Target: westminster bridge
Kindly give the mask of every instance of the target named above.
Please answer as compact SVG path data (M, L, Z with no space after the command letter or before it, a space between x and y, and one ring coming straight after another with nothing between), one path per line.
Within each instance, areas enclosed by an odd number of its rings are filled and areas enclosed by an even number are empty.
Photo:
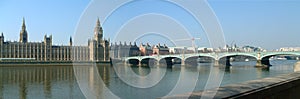
M158 65L162 63L171 64L177 63L183 65L184 65L187 63L197 63L197 60L202 57L214 60L214 64L217 66L221 65L230 66L230 58L238 56L242 56L251 57L257 60L256 66L259 67L271 66L269 59L270 58L274 56L286 55L287 56L300 56L300 52L296 51L276 51L272 52L223 52L203 53L183 54L158 55L148 56L142 56L124 57L122 60L127 64L139 64L137 65L146 64L150 64L150 63Z

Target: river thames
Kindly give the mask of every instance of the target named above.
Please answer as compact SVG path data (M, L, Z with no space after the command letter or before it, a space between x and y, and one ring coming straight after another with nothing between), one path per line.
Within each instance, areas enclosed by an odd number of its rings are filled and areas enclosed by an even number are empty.
M208 63L201 63L196 66L176 66L172 68L158 67L141 67L119 66L113 67L109 65L87 66L77 66L74 73L73 66L4 66L0 67L0 98L5 99L81 99L86 98L85 95L95 95L97 98L102 99L113 98L106 94L108 90L119 98L126 99L146 99L152 99L165 96L172 93L171 91L177 86L181 89L174 94L182 93L186 93L190 90L194 91L203 90L207 83L211 69L225 75L222 78L221 86L257 79L276 76L282 74L291 73L295 71L294 64L298 61L294 60L272 60L271 62L272 66L268 68L255 68L254 66L256 62L252 61L246 62L232 62L232 66L230 68L220 67L215 67ZM137 75L144 77L151 74L151 72L155 72L157 76L160 80L152 86L153 82L147 80L132 78L136 76L130 75L129 71L133 71ZM96 74L99 72L101 79L100 79L105 85L95 82L97 79ZM77 83L86 83L87 87L92 89L91 93L87 93L85 84L81 85ZM187 83L184 81L178 85L177 83L181 77L185 77L183 80L188 80ZM195 82L195 88L190 89L191 86L188 82ZM126 83L126 80L119 78L123 76L132 83ZM150 86L143 88L137 86L145 84ZM83 81L76 81L81 78L87 78ZM188 76L193 76L198 78L190 78ZM138 84L136 86L132 86L133 83ZM179 76L181 75L185 75L187 76ZM180 87L181 86L187 86L185 87Z

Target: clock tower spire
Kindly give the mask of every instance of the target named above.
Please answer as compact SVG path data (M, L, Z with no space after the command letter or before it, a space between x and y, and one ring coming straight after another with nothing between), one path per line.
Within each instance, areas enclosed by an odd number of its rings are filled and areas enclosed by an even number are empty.
M25 19L23 16L22 30L21 28L20 35L20 42L25 43L29 42L28 41L28 36L25 23Z

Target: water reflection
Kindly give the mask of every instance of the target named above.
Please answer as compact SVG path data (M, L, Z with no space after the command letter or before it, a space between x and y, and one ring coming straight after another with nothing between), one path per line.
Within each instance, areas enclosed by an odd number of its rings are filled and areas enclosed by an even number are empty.
M225 67L224 69L225 73L231 73L232 67Z
M84 98L83 96L78 89L78 87L76 83L74 83L75 81L73 72L73 68L70 66L55 66L51 67L39 66L31 66L29 67L0 67L0 80L1 78L0 85L1 86L0 97L2 99L16 99L14 98L24 99L36 97L45 98L74 98L72 97L80 98Z
M210 64L198 64L198 66L188 66L186 67L176 66L172 68L160 67L133 67L121 65L118 67L114 67L107 65L79 65L74 67L75 73L72 66L40 66L18 67L0 67L0 99L30 99L34 98L38 99L45 98L59 99L64 98L78 99L89 98L107 99L120 97L121 98L129 99L136 98L149 98L151 99L163 96L194 91L202 90L210 84L215 84L207 79L210 77L215 80L222 80L221 86L229 84L241 82L288 73L295 72L300 70L300 62L296 63L296 61L271 61L273 66L268 68L255 68L250 64L255 64L255 62L245 63L251 65L243 65L243 63L232 63L233 66L229 67L215 67ZM133 82L141 84L148 84L156 81L150 81L144 77L151 75L154 79L162 79L153 86L148 88L141 88L129 85L123 81L117 73L121 73L121 76L125 76ZM131 71L136 75L142 78L136 78L129 73ZM224 73L224 75L220 74ZM178 91L171 91L176 90Z

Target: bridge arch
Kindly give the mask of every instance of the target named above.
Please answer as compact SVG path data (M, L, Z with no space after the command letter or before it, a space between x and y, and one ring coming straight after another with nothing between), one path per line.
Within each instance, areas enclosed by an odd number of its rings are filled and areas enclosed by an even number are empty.
M258 58L256 54L257 53L225 53L221 55L217 58L216 62L218 62L218 64L226 65L227 66L231 66L230 58L232 57L241 56L251 57L257 60L258 60Z
M286 55L291 55L300 56L300 52L269 52L271 53L267 53L261 56L260 59L261 60L268 58L266 59L268 59L273 56Z
M127 57L129 58L125 58L125 62L128 62L130 60L139 60L139 61L141 60L137 57Z
M159 61L158 60L159 64L165 64L168 66L166 67L171 67L175 64L185 64L181 62L183 62L181 57L179 56L164 56L162 57L161 57Z
M157 59L152 57L147 57L149 58L145 58L141 59L140 63L143 65L143 64L148 66L152 66L157 65L158 60Z
M198 59L201 57L194 55L196 56L191 56L187 57L183 60L185 64L186 65L190 65L195 66L196 65L197 67L198 63Z
M219 60L226 57L230 57L239 56L243 56L252 57L258 60L258 58L256 54L257 53L226 53L222 55L221 55L217 58L215 59Z
M160 60L166 58L177 58L182 59L182 56L180 55L160 55Z
M159 57L157 56L143 56L143 58L142 56L140 60L149 59L149 58L153 59L157 59Z
M256 64L257 67L263 67L261 66L265 67L272 66L270 63L270 60L269 60L272 56L285 55L295 55L300 56L300 52L263 52L261 53L257 53L259 54L258 57L259 57Z
M127 59L126 63L128 63L134 65L138 65L140 62L140 60L136 58L129 58L131 59Z
M192 55L189 55L185 57L183 61L184 61L186 65L191 65L194 66L199 64L197 63L204 62L212 62L216 59L215 58L213 55L203 54L196 54Z
M268 52L266 53L261 53L261 55L257 63L257 66L272 66L270 63L269 57L270 59L272 56L285 55L291 55L300 56L300 52Z
M184 60L185 60L192 57L208 57L214 59L216 59L213 55L209 54L192 54L194 55L189 55L184 58Z

